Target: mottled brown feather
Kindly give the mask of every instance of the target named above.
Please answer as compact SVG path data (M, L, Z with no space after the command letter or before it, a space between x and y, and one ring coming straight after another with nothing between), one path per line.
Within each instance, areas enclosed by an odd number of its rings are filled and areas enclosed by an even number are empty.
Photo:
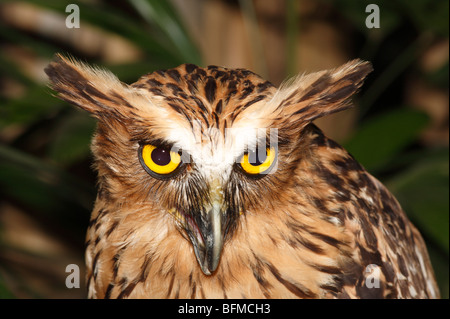
M99 189L88 230L86 244L87 283L90 298L439 298L439 293L423 239L409 220L392 194L339 145L326 137L311 123L314 119L351 107L350 98L357 91L372 68L369 63L355 60L335 69L298 77L277 88L248 70L211 66L203 68L190 64L145 75L131 85L124 84L108 72L99 70L58 55L46 69L52 87L62 99L89 112L98 119L98 128L92 144ZM218 268L210 275L205 275L197 262L193 247L182 226L170 212L171 206L200 207L208 198L211 187L209 174L214 174L214 168L205 173L200 163L192 162L182 174L170 179L160 180L151 177L142 167L138 158L139 144L155 141L178 145L191 138L198 142L197 146L212 142L211 152L228 151L226 142L233 139L226 128L278 128L278 154L276 171L258 179L248 178L234 166L230 167L220 186L232 216L227 216L227 233ZM374 288L367 284L373 274L377 270L380 286Z

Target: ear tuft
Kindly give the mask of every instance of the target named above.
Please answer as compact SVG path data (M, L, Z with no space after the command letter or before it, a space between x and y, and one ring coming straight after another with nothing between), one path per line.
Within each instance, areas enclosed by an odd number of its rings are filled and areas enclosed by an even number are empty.
M106 113L118 117L122 117L117 107L124 103L121 101L119 92L121 92L128 87L122 83L111 73L107 71L94 68L61 55L57 54L54 59L44 70L51 82L50 87L58 93L58 97L93 114L95 117L100 118Z
M362 85L365 78L373 69L370 63L357 59L349 62L335 69L322 71L314 73L304 76L300 76L282 85L275 95L270 103L275 107L284 120L302 127L320 117L344 110L351 107L350 99L358 90Z

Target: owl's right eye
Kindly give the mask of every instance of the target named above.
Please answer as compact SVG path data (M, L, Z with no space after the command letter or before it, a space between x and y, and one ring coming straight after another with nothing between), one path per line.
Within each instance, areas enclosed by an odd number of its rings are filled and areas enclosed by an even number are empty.
M141 164L146 171L152 176L159 179L166 179L171 177L175 174L182 163L181 156L178 152L173 151L168 147L157 146L149 144L140 145L138 153Z

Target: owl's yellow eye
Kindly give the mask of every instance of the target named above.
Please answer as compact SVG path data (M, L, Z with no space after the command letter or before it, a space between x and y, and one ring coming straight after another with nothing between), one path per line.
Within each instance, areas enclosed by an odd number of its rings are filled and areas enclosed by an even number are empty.
M181 161L181 157L179 153L173 151L169 148L162 147L158 147L150 144L146 144L139 148L139 158L144 169L153 176L159 178L164 178L172 176L172 175L180 165Z
M240 161L240 165L243 170L250 175L254 175L268 173L271 168L275 162L276 158L276 152L275 148L271 147L267 147L265 153L257 150L246 152L242 157Z

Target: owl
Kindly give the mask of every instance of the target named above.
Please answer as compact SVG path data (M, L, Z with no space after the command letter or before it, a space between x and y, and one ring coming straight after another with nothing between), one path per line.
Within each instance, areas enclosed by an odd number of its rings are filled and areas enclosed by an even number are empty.
M299 76L277 87L248 70L210 66L203 68L190 64L147 74L131 85L120 82L112 73L57 55L45 70L58 97L90 113L98 122L91 148L98 177L98 192L87 232L86 255L88 297L93 298L439 298L439 293L424 241L391 193L362 167L345 149L327 137L312 123L315 119L349 108L351 98L372 70L371 63L353 60L337 68Z

